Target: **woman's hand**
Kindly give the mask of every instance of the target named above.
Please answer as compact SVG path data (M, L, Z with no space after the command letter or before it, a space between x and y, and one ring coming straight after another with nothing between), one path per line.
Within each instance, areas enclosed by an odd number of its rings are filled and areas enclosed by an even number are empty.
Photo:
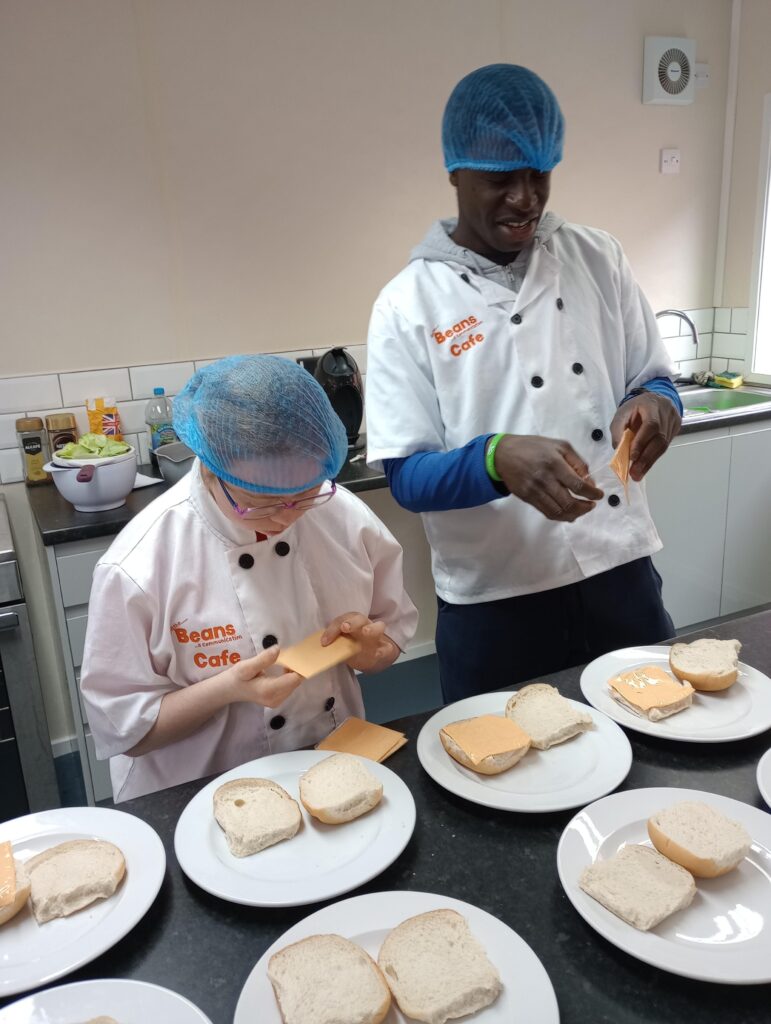
M400 649L385 633L385 622L371 620L364 614L357 612L347 612L335 618L326 628L321 638L322 646L327 646L340 636L348 636L361 644L361 650L345 663L352 669L367 673L377 672L391 665L399 655Z
M622 403L611 422L611 435L613 447L617 448L626 427L633 430L635 434L630 453L630 478L639 483L653 465L666 451L681 427L681 418L672 401L665 396L652 392L647 392Z
M221 675L230 677L225 682L229 688L233 702L239 701L255 703L268 708L272 708L280 706L305 679L295 672L285 672L277 676L264 675L265 670L274 664L279 652L279 647L275 645L254 657L241 661L224 671Z

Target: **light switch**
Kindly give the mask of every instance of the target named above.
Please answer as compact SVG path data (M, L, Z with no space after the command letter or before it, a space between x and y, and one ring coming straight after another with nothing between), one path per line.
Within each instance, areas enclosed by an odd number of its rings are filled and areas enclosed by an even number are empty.
M680 149L662 149L660 152L660 173L665 174L679 174L680 170Z

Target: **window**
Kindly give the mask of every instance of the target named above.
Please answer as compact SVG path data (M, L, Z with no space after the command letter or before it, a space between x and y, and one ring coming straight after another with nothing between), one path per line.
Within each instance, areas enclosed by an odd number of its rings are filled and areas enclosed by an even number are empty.
M749 376L755 381L771 384L771 94L767 94L764 99L759 182L759 200L757 222L757 232L753 265L753 280L750 303L749 339L751 343L748 353Z

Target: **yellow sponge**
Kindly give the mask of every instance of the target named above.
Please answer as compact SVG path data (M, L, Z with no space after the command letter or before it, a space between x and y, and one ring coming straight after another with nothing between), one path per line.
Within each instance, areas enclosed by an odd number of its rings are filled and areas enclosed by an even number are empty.
M714 383L720 387L733 388L737 388L743 384L743 376L739 373L728 371L724 371L715 375Z

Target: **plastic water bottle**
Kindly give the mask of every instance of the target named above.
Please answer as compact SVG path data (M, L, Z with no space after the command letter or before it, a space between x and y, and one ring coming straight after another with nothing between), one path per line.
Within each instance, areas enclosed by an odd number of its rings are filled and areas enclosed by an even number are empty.
M145 412L145 421L148 427L151 450L155 450L163 445L178 441L177 436L173 428L173 419L171 402L165 395L164 387L155 387L154 392L154 397L148 401Z

